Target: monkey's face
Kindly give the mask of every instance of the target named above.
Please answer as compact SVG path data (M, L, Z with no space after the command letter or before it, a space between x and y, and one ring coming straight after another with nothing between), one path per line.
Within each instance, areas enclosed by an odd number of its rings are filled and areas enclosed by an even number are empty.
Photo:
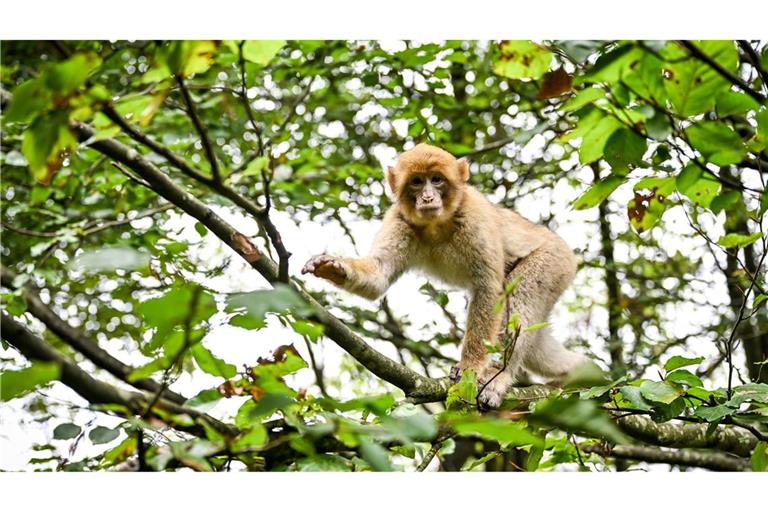
M401 155L396 166L388 170L387 177L391 189L404 207L404 212L413 223L424 224L445 221L450 218L459 204L469 172L466 159L457 159L442 149L425 144L420 144Z
M444 198L448 185L447 181L441 173L435 172L430 173L421 173L412 175L407 184L407 193L409 201L418 215L426 219L435 218L439 218L443 212L444 208Z

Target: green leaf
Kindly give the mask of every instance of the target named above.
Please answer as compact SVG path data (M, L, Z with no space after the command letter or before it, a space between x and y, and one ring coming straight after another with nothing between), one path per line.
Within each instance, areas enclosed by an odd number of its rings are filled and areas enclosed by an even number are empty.
M639 387L633 386L623 386L618 390L621 392L622 398L628 402L632 408L645 411L653 411L653 406L644 399Z
M112 429L105 427L101 426L97 426L89 432L88 436L93 444L103 444L108 443L112 441L118 437L119 433L119 429Z
M758 139L764 142L768 141L768 108L763 108L756 114L755 119L757 123L756 135Z
M703 113L711 109L714 105L716 98L730 88L730 83L708 64L691 55L676 43L670 42L665 49L665 55L667 59L664 65L665 73L665 80L664 84L675 111L682 116L687 117ZM728 71L737 74L738 56L734 41L722 40L713 40L709 41L691 41L694 45Z
M237 373L237 369L234 365L227 363L214 355L199 342L189 350L201 370L211 375L228 379L233 378Z
M159 55L160 60L172 73L186 78L194 74L203 73L213 64L215 54L217 49L216 45L213 41L185 40L183 41L173 41L169 43L160 50Z
M201 391L196 395L185 402L184 406L196 409L202 412L206 412L211 409L222 399L222 396L218 389L208 389Z
M478 392L476 376L474 370L464 370L460 381L448 389L446 401L446 410L467 410L475 407Z
M718 96L716 103L716 109L719 117L724 117L732 115L743 115L750 111L759 109L760 104L750 96L746 94L729 90Z
M205 237L208 233L208 229L202 223L198 222L196 222L194 226L196 231L201 237Z
M261 424L257 423L253 423L249 431L237 437L231 447L233 451L250 450L262 448L269 439L266 428Z
M4 122L28 122L41 112L52 106L52 100L50 90L46 87L43 78L37 78L24 82L14 89L13 93L13 97L8 107L4 113Z
M308 337L311 341L315 342L324 334L325 326L321 324L303 320L297 320L291 323L291 326L296 333Z
M664 365L664 369L668 372L680 368L693 365L697 365L704 361L704 357L690 358L685 357L681 356L673 356L666 361Z
M580 91L566 102L559 110L566 112L578 110L584 106L597 102L597 101L606 97L606 93L603 89L596 87L589 87Z
M685 131L692 145L707 161L720 166L735 164L741 162L747 152L741 137L726 124L719 121L702 121L688 127Z
M501 48L501 55L494 65L494 72L507 78L518 79L539 79L548 71L554 55L549 51L529 41L521 40L514 40L512 41L506 41Z
M736 233L729 233L719 238L717 244L725 248L741 247L743 248L749 246L762 237L762 233L758 232L747 235Z
M261 176L262 170L266 169L268 165L269 161L268 157L263 156L255 158L247 165L245 169L241 174L241 176Z
M244 59L250 62L264 66L268 65L275 56L285 45L286 41L282 40L249 40L244 42L242 50Z
M360 436L359 441L359 446L360 454L363 458L371 467L375 471L393 471L388 452L379 444L365 436Z
M768 443L761 441L756 444L750 459L752 470L758 472L763 472L768 471Z
M712 200L709 206L710 210L715 214L727 209L736 204L741 198L741 192L734 190L727 191L723 191L714 198Z
M0 401L8 401L31 391L36 388L60 377L60 365L50 362L37 362L32 362L31 366L17 371L8 370L0 373Z
M657 402L665 404L670 404L676 399L684 394L684 389L675 384L667 382L663 382L644 381L640 386L640 390L641 394L644 398L653 402Z
M594 400L583 400L573 397L565 399L555 397L538 402L534 412L531 416L530 421L556 427L569 432L583 432L597 437L604 438L616 443L626 442L627 438L618 428L605 411Z
M713 422L718 421L734 413L737 410L727 405L719 405L714 407L700 406L694 411L694 415L708 422Z
M84 85L90 73L101 65L101 58L94 53L79 53L74 55L65 61L55 64L48 68L44 74L46 85L53 91L59 95L64 96L69 94Z
M591 163L600 159L603 155L604 148L608 140L614 132L623 126L620 121L611 116L605 116L583 135L581 145L579 149L579 157L580 163L585 164Z
M611 193L626 180L626 177L613 174L601 180L596 182L578 198L572 203L572 207L576 210L581 210L591 208L601 203L610 196Z
M662 423L679 417L684 411L686 406L686 401L681 397L679 397L668 404L660 403L656 403L653 408L652 418L658 423Z
M768 299L768 295L764 294L758 294L753 300L752 304L752 308L755 309L767 299Z
M579 396L582 399L591 399L598 398L602 396L609 391L615 388L617 385L626 381L627 377L624 376L606 385L596 386L591 388L587 390L582 391Z
M623 168L635 165L639 165L643 163L643 157L647 149L647 145L645 139L633 131L627 128L621 128L613 133L608 139L604 148L604 159L614 168Z
M642 49L632 44L625 44L615 48L599 57L592 68L581 80L585 82L606 82L610 84L617 84L627 73L632 67L637 65L644 52Z
M27 160L34 179L46 185L50 184L53 174L62 166L66 154L78 145L78 141L70 130L68 112L61 110L56 110L37 117L25 131L22 143L22 152Z
M308 472L347 472L351 471L350 464L345 458L335 454L318 454L307 458L301 459L296 462L297 471Z
M78 436L82 430L80 426L72 423L64 423L59 425L54 429L53 434L54 439L63 440L72 439Z
M455 431L460 435L467 436L478 436L482 438L499 442L502 446L522 446L542 443L542 439L528 431L525 427L518 423L498 418L486 418L474 416L464 416L452 422L451 422Z
M623 81L631 91L646 100L652 100L656 103L662 105L666 104L667 94L664 87L663 74L663 62L657 55L651 52L644 51L639 59L630 62L628 68L624 72L622 78Z
M211 294L204 290L195 291L195 285L183 285L179 284L168 290L164 295L141 302L136 309L145 324L149 327L155 329L152 340L146 349L151 350L159 346L167 345L172 331L176 327L185 324L190 314L190 310L195 300L195 309L191 324L193 326L206 320L217 311L215 300ZM195 293L199 294L196 300L194 298ZM174 350L170 353L175 354Z
M279 284L272 290L261 290L247 293L232 295L227 299L227 311L240 313L231 323L238 326L251 329L264 327L267 313L273 312L277 313L292 312L299 316L307 316L313 311L294 290L287 286Z
M97 249L89 249L77 255L69 264L70 268L79 272L84 272L90 274L102 274L119 270L135 270L149 267L150 257L148 253L127 246L125 247L109 247Z
M657 141L666 141L672 132L672 126L668 117L663 111L656 110L653 115L646 120L645 125L647 136Z
M682 384L686 385L690 387L697 387L704 386L700 378L689 371L682 369L678 369L680 370L675 370L669 373L665 376L665 381L672 382L678 384Z
M705 174L701 168L694 164L688 164L681 172L676 179L677 190L690 199L693 203L703 207L709 207L712 201L720 190L720 184L717 179L709 174Z
M538 322L540 323L536 323L526 326L523 330L523 332L531 332L539 330L544 328L548 326L550 322Z

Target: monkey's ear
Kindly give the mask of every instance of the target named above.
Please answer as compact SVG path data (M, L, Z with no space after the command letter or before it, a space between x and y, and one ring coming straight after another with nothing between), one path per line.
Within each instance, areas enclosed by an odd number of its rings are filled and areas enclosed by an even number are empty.
M463 157L457 160L459 175L462 181L466 182L469 178L469 166L468 161L466 157Z
M397 194L396 187L396 181L395 168L390 166L387 169L386 175L389 186L393 194Z

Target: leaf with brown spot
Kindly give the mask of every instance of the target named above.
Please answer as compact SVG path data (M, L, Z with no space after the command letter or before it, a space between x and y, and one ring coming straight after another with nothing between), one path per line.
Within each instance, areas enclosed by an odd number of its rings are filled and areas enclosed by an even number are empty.
M646 178L638 182L634 187L635 193L634 197L629 202L627 206L628 216L631 224L639 234L652 228L660 219L667 207L668 200L668 196L674 192L676 187L676 181L675 177L667 177L665 178Z
M566 72L563 67L561 67L553 71L548 72L544 74L542 83L539 90L538 97L540 99L548 99L558 97L571 91L572 90L573 76Z

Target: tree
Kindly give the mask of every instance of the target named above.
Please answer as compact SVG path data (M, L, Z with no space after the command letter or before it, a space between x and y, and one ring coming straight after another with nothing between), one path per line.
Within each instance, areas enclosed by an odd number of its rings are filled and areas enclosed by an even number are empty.
M768 54L764 43L745 41L527 41L382 44L374 41L81 42L14 42L3 45L2 316L3 360L2 399L36 420L57 441L35 445L30 468L70 470L133 468L144 470L391 470L428 468L505 470L598 469L652 463L723 470L764 470L768 464L768 321L765 284L768 112L766 105ZM514 389L499 411L480 415L476 409L477 386L469 375L452 387L445 377L462 331L463 308L458 294L426 282L420 288L430 307L405 315L385 299L377 308L298 279L295 257L306 240L284 236L286 225L319 220L355 242L355 221L379 219L388 202L382 183L381 159L424 140L472 160L472 182L495 200L553 228L577 224L581 269L568 301L572 340L602 365L607 375L578 375L561 390L540 386ZM282 339L272 354L232 363L218 351L224 331L255 342L273 336L277 326ZM62 403L57 380L85 400ZM67 455L84 443L107 447L77 458ZM314 381L305 388L295 384L309 371ZM332 362L333 345L346 355Z

